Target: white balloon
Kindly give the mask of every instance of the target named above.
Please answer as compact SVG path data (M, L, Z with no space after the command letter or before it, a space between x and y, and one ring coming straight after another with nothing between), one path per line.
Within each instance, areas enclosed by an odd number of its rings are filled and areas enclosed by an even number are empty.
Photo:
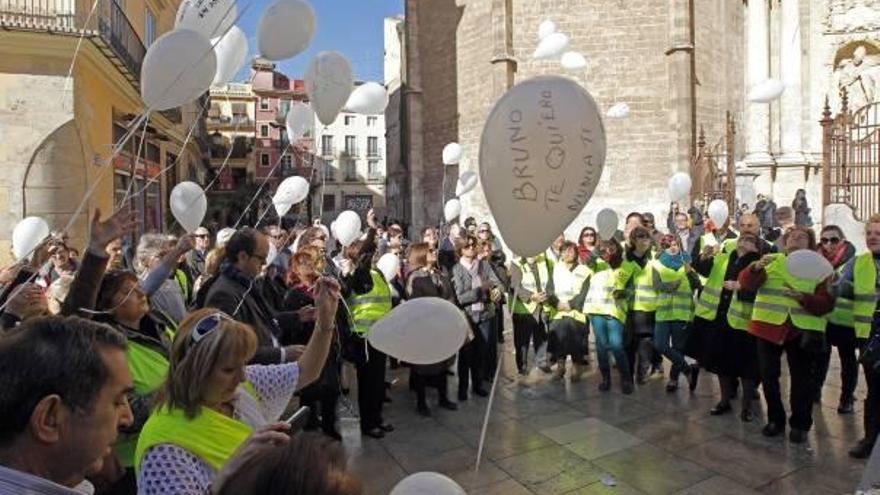
M207 200L204 191L198 184L188 181L177 184L172 190L169 201L171 210L174 217L187 233L192 233L200 226L204 218L207 208Z
M311 107L301 102L294 102L291 106L286 117L286 128L288 137L291 143L294 143L301 139L312 137L314 134L314 124L315 114Z
M360 237L361 233L361 220L359 215L355 212L351 210L346 210L339 214L335 221L330 227L335 229L334 237L344 246L348 246Z
M677 172L670 178L668 186L671 201L680 201L688 197L692 186L692 181L688 173L682 172Z
M617 231L619 224L619 218L616 212L609 208L604 208L598 213L596 221L596 229L600 238L604 240L608 240L612 238Z
M236 230L229 227L227 227L222 229L217 233L216 238L216 247L224 247L231 237L235 234Z
M610 118L615 118L615 119L628 117L630 110L629 105L623 102L619 102L613 106L607 111L606 116Z
M754 85L751 89L748 96L749 101L755 103L769 103L779 98L785 90L785 84L777 79L768 79Z
M289 211L292 206L301 202L308 196L309 190L309 184L307 180L299 176L290 176L281 182L273 198L273 204L279 217L283 217Z
M542 252L578 215L590 199L599 181L605 161L606 149L605 132L596 103L585 89L572 80L557 76L541 76L519 83L499 99L489 116L483 130L480 149L480 182L505 244L518 256L533 256Z
M461 213L461 204L458 198L453 198L448 200L444 206L444 216L446 221L450 222L459 217Z
M237 26L233 26L223 37L212 39L211 42L214 46L214 50L217 62L216 72L212 85L217 86L225 84L232 80L245 63L248 51L248 43L247 38L243 31Z
M475 188L478 182L478 175L472 171L465 171L460 176L457 182L455 196L460 197L469 192Z
M532 56L533 59L549 59L559 57L568 48L569 40L565 34L556 32L548 35L540 41Z
M12 248L13 254L16 260L21 260L30 256L36 248L50 233L49 227L45 220L39 217L26 217L19 222L15 227L12 234Z
M545 20L539 25L538 34L539 41L556 32L557 27L556 27L555 23L549 20Z
M322 124L331 125L347 101L353 89L353 77L351 65L343 55L337 52L320 52L310 63L305 76L306 91L311 101L311 105Z
M383 114L389 102L389 98L384 86L375 82L368 82L354 88L344 107L348 110L357 113L370 115Z
M388 355L411 364L424 365L439 363L456 354L464 343L467 333L468 323L462 311L452 303L441 298L425 297L410 300L401 304L373 325L367 337L370 343L379 350Z
M729 216L729 209L727 204L724 200L716 199L711 202L708 207L708 214L717 228L721 228L727 220Z
M194 100L209 90L216 73L217 62L215 53L209 40L197 32L186 29L176 29L159 37L148 49L141 70L141 95L149 111L160 111L178 107Z
M788 255L786 259L786 267L789 273L797 278L811 281L820 282L832 275L834 271L833 267L827 259L814 251L805 249L796 251Z
M399 272L400 266L400 259L396 254L390 253L386 253L380 257L377 263L377 268L383 275L386 281L390 283Z
M461 158L462 154L462 149L460 145L456 142L452 142L447 144L444 148L442 154L442 158L444 165L453 165L458 164Z
M268 60L277 61L288 59L298 55L306 49L313 38L316 30L316 20L314 10L310 4L302 0L281 0L267 7L259 21L257 29L257 42L260 55Z
M208 39L223 36L234 24L238 16L238 11L234 0L183 0L178 9L175 22L175 29L187 29L195 31Z
M568 51L562 55L561 59L561 63L562 67L568 70L577 70L584 69L587 65L587 61L585 57L581 54L577 52L572 51Z

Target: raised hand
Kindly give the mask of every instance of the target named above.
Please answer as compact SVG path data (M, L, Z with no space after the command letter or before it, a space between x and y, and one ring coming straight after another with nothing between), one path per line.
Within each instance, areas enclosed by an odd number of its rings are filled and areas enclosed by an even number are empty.
M91 222L91 230L89 247L95 253L104 254L108 245L114 240L119 238L134 231L138 224L137 217L137 213L126 209L119 210L106 220L101 222L101 218L100 210L96 209Z
M315 291L316 313L316 329L320 331L332 329L340 296L340 286L334 279L327 277L321 277L316 283Z

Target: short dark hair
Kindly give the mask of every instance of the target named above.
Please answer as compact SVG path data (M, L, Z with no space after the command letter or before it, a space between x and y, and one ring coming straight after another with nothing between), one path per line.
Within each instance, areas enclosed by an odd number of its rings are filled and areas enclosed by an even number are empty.
M574 249L577 253L578 247L578 245L574 242L566 240L560 247L559 252L562 253L569 249Z
M232 263L238 263L238 253L243 252L249 255L253 255L256 249L257 243L257 236L259 233L256 229L250 228L245 228L236 231L227 243L225 247L226 253L226 260Z
M124 285L128 280L138 284L138 277L133 272L126 270L114 270L107 273L102 280L98 295L97 304L97 309L101 311L106 311L116 306L115 298L118 293L120 293Z
M625 223L628 223L629 220L634 217L638 217L639 221L644 224L644 217L642 213L636 212L631 212L626 216Z
M820 233L824 233L828 231L833 230L840 234L842 240L845 239L845 234L841 228L837 225L833 224L828 224L830 225L826 225L822 228Z
M94 401L108 379L109 372L98 348L105 346L125 350L127 341L123 334L109 326L77 317L52 316L30 319L0 339L0 396L0 445L8 444L26 428L35 407L46 396L56 394L71 408L90 413Z

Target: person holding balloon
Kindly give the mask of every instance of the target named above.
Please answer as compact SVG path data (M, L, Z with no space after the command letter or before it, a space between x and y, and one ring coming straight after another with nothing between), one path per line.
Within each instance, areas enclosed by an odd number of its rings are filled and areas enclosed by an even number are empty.
M572 381L580 380L587 364L585 357L587 353L586 344L588 340L587 331L586 315L581 311L587 294L588 285L587 281L591 274L589 268L578 263L578 250L575 242L565 241L560 248L560 260L554 266L551 285L549 291L552 295L549 300L554 306L550 324L551 339L555 341L553 347L554 358L558 365L554 376L561 380L566 374L566 361L570 355L572 361L571 376Z
M783 253L766 255L741 272L738 279L740 290L757 292L748 332L756 336L760 372L768 414L768 422L762 431L765 436L772 437L785 433L786 415L781 396L780 380L782 352L786 353L791 381L790 404L791 408L789 440L793 443L804 443L812 426L812 409L817 380L816 376L825 347L824 334L828 321L823 317L834 308L834 296L829 292L827 276L822 279L810 279L804 277L825 260L815 253L816 243L814 231L805 227L793 227L782 236ZM787 263L787 258L801 250L808 250L812 256L800 256L795 263Z

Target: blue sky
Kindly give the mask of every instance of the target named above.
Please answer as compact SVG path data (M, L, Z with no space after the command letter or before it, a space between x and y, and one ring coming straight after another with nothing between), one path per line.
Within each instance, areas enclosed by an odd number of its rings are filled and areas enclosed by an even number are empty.
M278 64L279 70L292 78L302 78L310 60L318 52L328 50L338 51L346 55L352 63L355 78L361 80L383 82L383 64L384 42L383 19L387 17L404 14L403 0L309 0L316 12L317 20L317 31L308 49L296 57ZM274 0L256 0L239 21L239 25L245 32L249 39L251 57L255 54L257 25L264 9ZM249 63L248 68L239 74L238 80L246 80L249 75Z

